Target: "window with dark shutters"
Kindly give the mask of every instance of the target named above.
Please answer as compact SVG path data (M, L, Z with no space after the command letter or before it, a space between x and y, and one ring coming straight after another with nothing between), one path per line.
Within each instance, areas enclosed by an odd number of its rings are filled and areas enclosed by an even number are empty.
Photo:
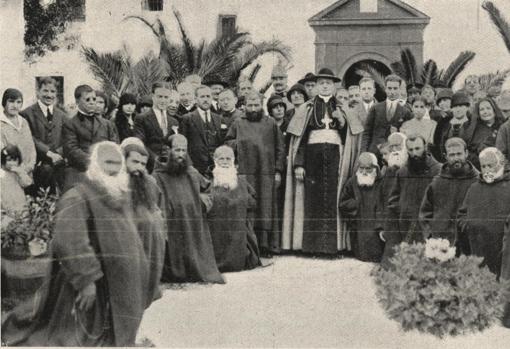
M142 0L142 10L151 11L163 11L163 8L164 0Z
M219 15L218 30L218 36L227 36L231 35L235 32L236 24L236 15Z

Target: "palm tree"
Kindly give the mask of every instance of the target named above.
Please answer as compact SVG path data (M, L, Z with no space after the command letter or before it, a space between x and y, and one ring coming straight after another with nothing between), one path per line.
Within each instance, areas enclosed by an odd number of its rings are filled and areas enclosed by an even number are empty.
M196 46L191 40L185 27L180 13L174 9L174 15L176 19L181 37L180 42L172 42L169 38L165 25L158 19L153 23L148 22L145 18L137 16L129 16L124 20L137 20L150 30L158 41L159 45L159 55L150 52L138 62L133 64L126 49L110 53L99 54L91 48L83 48L84 56L97 80L101 82L105 91L111 91L116 95L127 91L142 94L150 93L150 82L165 79L175 85L184 79L188 74L198 74L204 81L212 77L221 79L234 87L242 73L246 73L250 80L254 81L261 68L260 64L256 62L258 58L267 53L275 54L288 61L291 59L291 49L278 40L266 41L253 43L248 32L241 32L236 28L232 34L218 37L210 42L202 40Z
M500 12L498 8L494 5L492 1L486 1L482 4L482 8L487 11L494 25L498 31L506 46L510 53L510 25L507 20Z
M401 60L390 65L393 72L401 77L406 81L407 85L428 84L437 87L446 87L451 88L460 74L475 57L475 53L471 51L464 51L459 54L455 60L450 63L446 69L439 70L435 61L431 59L427 60L421 67L417 65L416 60L412 52L409 48L407 48L401 51Z
M428 84L434 87L446 87L451 88L460 74L473 59L476 53L469 51L464 51L460 53L454 61L452 61L446 69L438 69L437 64L432 58L428 60L421 66L417 65L413 52L408 48L401 50L401 60L393 63L390 66L391 73L399 76L405 81L407 86L411 86L419 84L423 85ZM385 87L384 75L376 69L367 63L363 68L356 71L358 75L371 77L383 90Z

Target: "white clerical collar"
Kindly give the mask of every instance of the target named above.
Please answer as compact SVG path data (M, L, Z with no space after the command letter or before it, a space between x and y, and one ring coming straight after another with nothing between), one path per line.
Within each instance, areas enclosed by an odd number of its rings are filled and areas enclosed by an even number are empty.
M330 102L329 101L332 97L332 95L327 96L319 95L317 96L324 101L326 103Z
M77 109L79 113L80 113L86 116L93 116L93 114L91 113L86 113L78 107Z
M12 120L5 115L5 113L1 113L0 117L0 121L2 121L10 125L19 131L20 130L22 126L22 122L21 118L22 118L19 114L14 117L15 121ZM17 122L18 124L17 126L14 122Z
M37 102L45 117L47 117L48 107L49 109L51 114L53 114L53 105L48 106L44 104L41 100L37 100Z

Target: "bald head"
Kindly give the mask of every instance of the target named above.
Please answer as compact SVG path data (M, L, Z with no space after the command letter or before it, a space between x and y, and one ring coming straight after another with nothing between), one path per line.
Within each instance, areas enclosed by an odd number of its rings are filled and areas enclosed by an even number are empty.
M224 145L217 148L214 153L214 159L216 166L218 166L224 168L229 168L234 166L235 161L235 157L233 149L229 146Z

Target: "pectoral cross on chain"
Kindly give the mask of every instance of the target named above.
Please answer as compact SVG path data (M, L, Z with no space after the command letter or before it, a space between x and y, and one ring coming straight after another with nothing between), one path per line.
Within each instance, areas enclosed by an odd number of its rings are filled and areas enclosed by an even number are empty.
M326 126L326 129L330 129L330 125L333 121L334 120L330 118L327 112L322 120L321 118L321 122Z

